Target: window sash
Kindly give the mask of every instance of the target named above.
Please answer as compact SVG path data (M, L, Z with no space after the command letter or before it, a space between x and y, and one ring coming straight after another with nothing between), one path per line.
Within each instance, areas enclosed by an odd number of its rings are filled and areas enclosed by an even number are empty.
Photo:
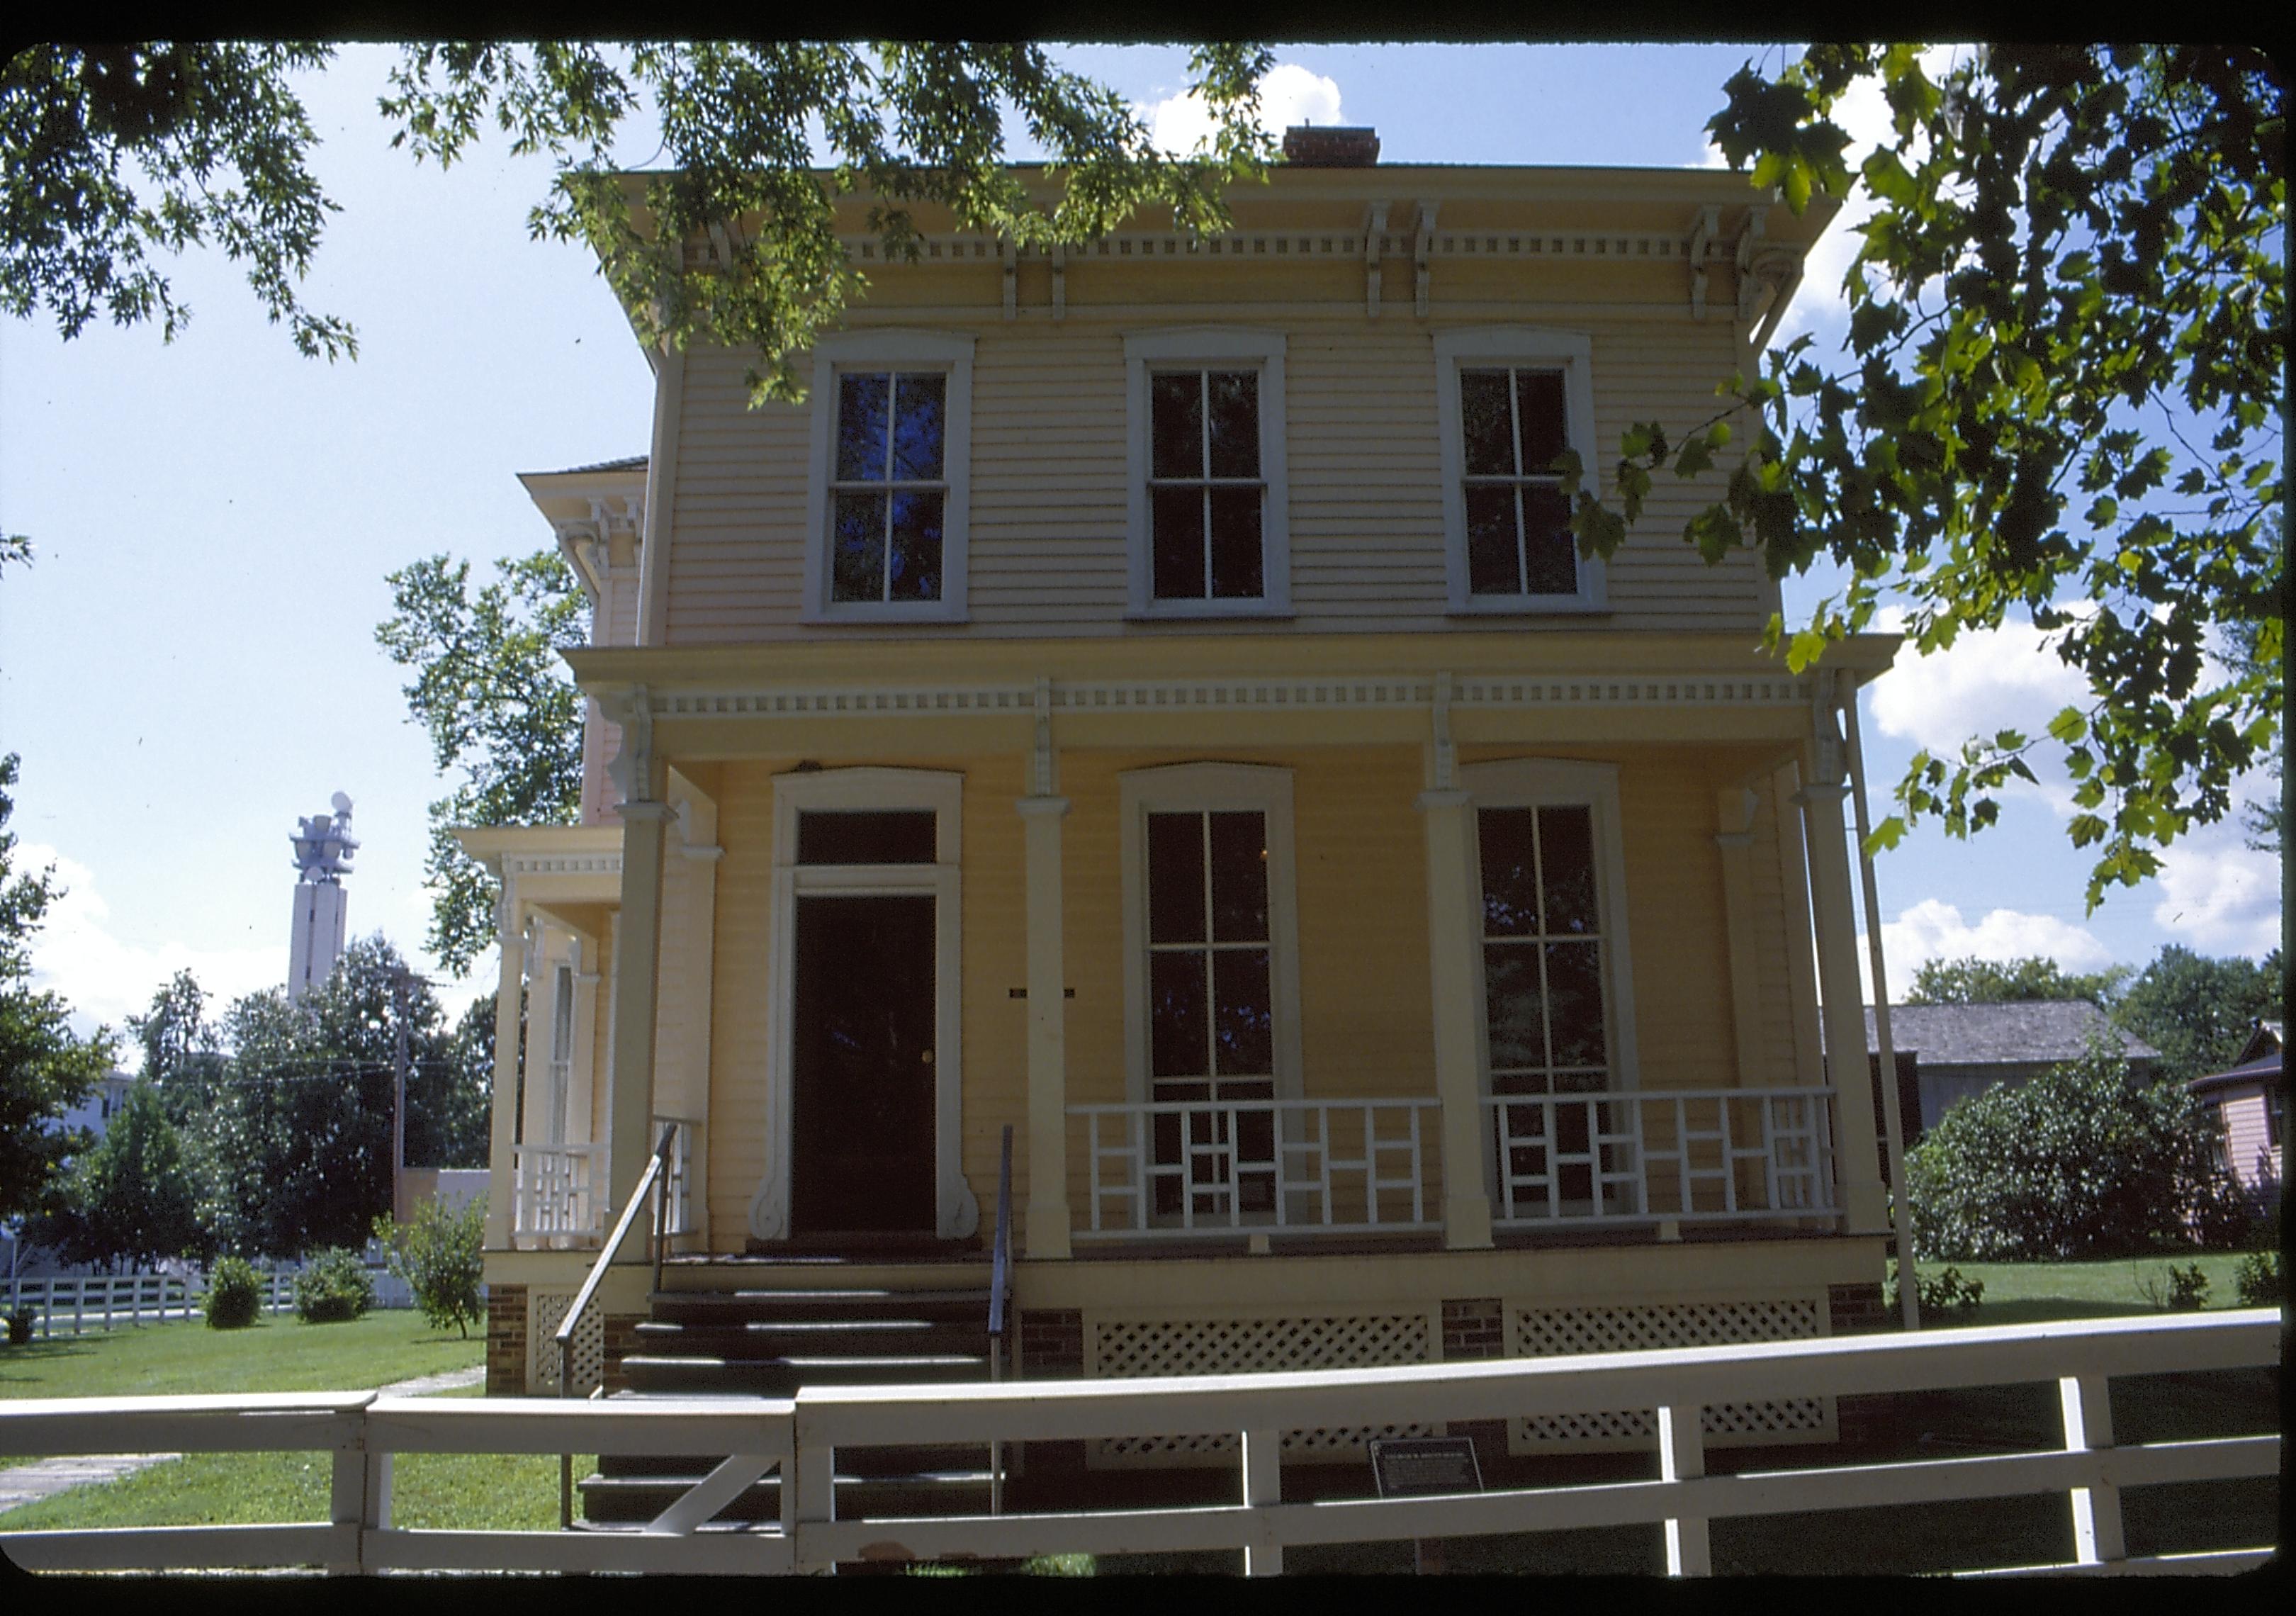
M1540 489L1562 496L1562 475L1524 465L1523 381L1525 377L1553 378L1561 418L1554 436L1566 446L1570 440L1567 373L1553 365L1459 364L1452 378L1459 392L1463 503L1467 514L1467 532L1461 537L1469 548L1470 595L1488 597L1570 595L1578 592L1581 579L1574 545L1568 549L1569 578L1554 576L1555 558L1551 553L1535 556L1535 551L1549 536L1534 532L1527 494ZM1467 470L1472 459L1467 391L1472 377L1503 376L1507 414L1505 441L1508 471ZM1504 503L1511 532L1511 558L1512 587L1494 587L1476 579L1475 532L1477 509L1489 510L1490 501L1476 499L1477 490L1505 491L1513 496Z
M947 546L949 375L946 371L930 368L874 370L856 368L839 370L835 422L832 433L828 506L828 598L832 604L938 603L944 592ZM899 475L902 381L931 377L941 382L939 406L941 436L935 455L942 474L932 478ZM876 463L883 475L855 478L839 475L849 381L881 378L884 385L884 429ZM844 513L857 507L857 496L880 501L874 555L876 588L865 595L847 587L846 568L840 565ZM930 524L930 554L922 562L930 587L896 590L899 561L906 551L914 555L925 546L902 544L904 519Z
M1592 802L1543 801L1533 805L1487 804L1477 808L1482 921L1479 928L1485 978L1484 1007L1488 1071L1493 1094L1604 1092L1612 1087L1617 1063L1611 939L1600 898L1601 839ZM1528 890L1495 891L1488 845L1510 828L1493 816L1518 816L1530 841ZM1566 977L1558 982L1558 965L1582 967L1590 954L1592 969L1570 973L1590 978L1594 1001L1591 1027L1582 1007L1570 1045L1558 1037L1558 1005L1570 1005L1574 985ZM1502 1034L1498 978L1503 973L1517 993L1529 989L1524 1006L1536 1015L1536 1037L1526 1038L1521 1027ZM1566 834L1558 849L1547 816L1559 812L1584 816L1585 835ZM1550 867L1550 855L1582 860L1584 867L1560 871ZM1513 918L1513 923L1493 923L1495 909Z
M1262 373L1255 367L1230 365L1173 366L1158 365L1149 368L1149 488L1150 597L1155 600L1246 600L1265 598L1267 539L1265 455L1260 439L1263 428ZM1254 471L1251 476L1214 473L1212 378L1217 375L1252 377L1248 435ZM1197 442L1193 470L1186 475L1159 475L1156 470L1156 447L1162 440L1156 414L1164 397L1157 383L1178 376L1194 381ZM1159 527L1174 503L1158 495L1200 489L1195 522L1199 588L1179 587L1177 546L1167 546ZM1256 495L1248 542L1253 552L1248 563L1221 554L1222 516L1233 504L1217 501L1219 492L1233 490Z

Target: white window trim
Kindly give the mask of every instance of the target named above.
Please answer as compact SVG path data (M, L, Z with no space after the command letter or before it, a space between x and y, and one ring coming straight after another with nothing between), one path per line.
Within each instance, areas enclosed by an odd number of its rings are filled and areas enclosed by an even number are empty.
M870 767L776 775L773 783L774 863L771 905L772 945L768 968L769 1026L765 1073L766 1169L749 1206L749 1231L762 1240L789 1238L792 1108L794 957L798 897L840 892L929 895L936 898L935 1153L937 1233L943 1238L964 1238L977 1232L980 1213L962 1163L961 805L964 776L955 772ZM883 810L931 809L937 815L934 864L807 865L796 862L799 814L837 809Z
M1146 819L1151 812L1256 811L1264 815L1267 838L1275 1094L1277 1100L1303 1098L1300 1042L1299 943L1292 822L1292 771L1275 766L1193 762L1133 771L1119 775L1126 1079L1127 1102L1142 1104L1151 1100Z
M801 619L815 623L962 621L965 619L970 492L971 401L974 339L967 334L907 330L872 330L826 334L817 340L813 352L809 464ZM948 377L945 403L944 476L947 490L944 509L941 599L931 602L832 602L829 533L839 373L843 371L944 369Z
M1604 939L1603 964L1608 1011L1606 1038L1611 1056L1611 1092L1639 1088L1639 1074L1617 765L1605 763L1522 758L1464 766L1458 769L1459 784L1472 796L1471 809L1581 806L1591 809L1595 842L1597 907ZM1474 860L1473 1000L1479 1007L1488 1004L1483 970L1480 843L1479 821L1471 841ZM1478 1015L1479 1088L1486 1098L1491 1095L1488 1017Z
M1596 473L1591 377L1591 339L1585 334L1524 327L1480 327L1440 332L1434 338L1446 542L1446 570L1451 613L1481 616L1591 612L1607 610L1606 566L1603 559L1576 556L1579 588L1572 595L1474 595L1470 587L1464 487L1464 441L1459 386L1459 369L1481 362L1560 367L1564 373L1567 445L1577 453L1588 479Z
M1131 616L1148 619L1288 616L1291 612L1284 380L1285 337L1279 332L1229 327L1198 327L1133 333L1125 337L1128 383L1128 611ZM1152 519L1148 486L1152 460L1150 373L1157 365L1231 365L1239 361L1251 362L1260 373L1259 396L1260 473L1266 491L1261 520L1263 595L1258 598L1160 601L1153 595Z

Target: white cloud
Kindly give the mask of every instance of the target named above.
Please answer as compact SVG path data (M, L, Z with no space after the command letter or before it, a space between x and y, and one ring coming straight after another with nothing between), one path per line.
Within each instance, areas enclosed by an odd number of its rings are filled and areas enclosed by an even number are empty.
M1287 127L1305 124L1329 126L1344 123L1337 83L1295 63L1279 63L1261 80L1258 124L1277 136ZM1158 148L1175 154L1188 154L1209 139L1214 126L1210 113L1198 95L1189 93L1168 97L1140 109Z
M282 940L277 947L227 949L195 948L172 939L155 946L126 942L112 933L110 905L99 891L93 870L45 845L19 843L20 868L35 871L53 863L63 895L49 910L31 949L33 987L57 992L73 1008L75 1029L87 1036L100 1024L120 1028L127 1016L147 1011L153 994L178 971L189 969L218 1005L254 990L283 984L286 974L285 910L283 905ZM127 1065L136 1064L133 1049L122 1048Z
M1897 920L1882 923L1884 964L1890 976L1893 1000L1901 999L1918 966L1931 960L1973 957L2001 962L2037 956L2052 959L2070 972L2100 970L2114 962L2109 949L2086 929L2054 916L2002 908L1990 911L1972 926L1956 906L1931 898L1901 911ZM1873 992L1866 937L1862 931L1857 944L1862 990L1870 1002Z
M2223 822L2169 845L2161 852L2161 867L2156 881L2161 895L2152 913L2155 923L2201 953L2220 956L2232 953L2257 958L2281 944L2283 924L2281 866L2274 855L2246 848L2242 826L2235 821Z
M1968 739L2011 728L2030 736L2045 735L2047 724L2063 706L2082 702L2089 690L2084 676L2059 658L2047 636L2027 622L2009 621L1992 630L1961 633L1950 647L1927 655L1907 655L1873 685L1869 709L1876 730L1951 760ZM2026 759L2042 781L2038 788L2013 781L2002 794L2039 794L2061 817L2072 813L2071 787L2056 743L2045 740Z

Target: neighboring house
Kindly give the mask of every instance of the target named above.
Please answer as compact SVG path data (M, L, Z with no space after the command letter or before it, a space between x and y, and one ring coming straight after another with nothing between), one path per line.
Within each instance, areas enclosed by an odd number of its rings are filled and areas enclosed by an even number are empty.
M1101 242L1021 255L924 209L920 262L886 263L856 201L838 212L872 293L812 354L809 401L748 409L740 351L656 352L653 455L524 479L595 601L593 645L569 656L590 705L580 824L457 833L504 884L488 1272L491 1389L515 1391L548 1374L550 1334L665 1122L682 1125L676 1237L678 1286L753 1287L839 1258L855 1284L914 1284L978 1256L996 1219L1000 1133L1013 1129L1020 1353L1028 1375L1250 1370L1812 1335L1880 1318L1886 1219L1869 1092L1822 1086L1818 982L1853 1042L1857 972L1839 705L1890 664L1896 636L1855 636L1803 674L1755 649L1778 592L1748 550L1708 567L1679 530L1718 486L1660 479L1630 540L1606 562L1575 554L1551 463L1566 445L1601 469L1632 422L1705 420L1719 378L1753 369L1831 208L1792 216L1723 171L1372 166L1356 135L1319 131L1343 161L1294 162L1234 199L1234 230L1194 241L1149 217ZM635 1241L600 1292L607 1377L647 1308L651 1271ZM1647 1447L1644 1419L1513 1422L1513 1446ZM1734 1411L1727 1441L1797 1441L1833 1431L1829 1402Z
M2234 1064L2228 1070L2192 1079L2187 1087L2216 1108L2223 1127L2226 1164L2252 1203L2263 1210L2276 1205L2282 1184L2285 1110L2283 1021L2259 1020Z
M2086 1055L2092 1039L2103 1033L2122 1050L2132 1081L2147 1081L2156 1075L2160 1052L2114 1025L2099 1007L2086 1000L1890 1005L1891 1040L1900 1070L1901 1093L1909 1062L1919 1091L1919 1116L1901 1109L1909 1145L1939 1122L1953 1103L1997 1087L2013 1087ZM1874 1009L1864 1011L1868 1056L1879 1056L1879 1041Z
M49 1133L85 1130L98 1141L107 1133L110 1120L119 1111L136 1079L135 1075L113 1068L94 1084L84 1099L58 1115L44 1120L43 1128ZM53 1252L45 1258L37 1254L42 1248L20 1242L21 1221L0 1226L0 1276L20 1273L45 1273L53 1269Z

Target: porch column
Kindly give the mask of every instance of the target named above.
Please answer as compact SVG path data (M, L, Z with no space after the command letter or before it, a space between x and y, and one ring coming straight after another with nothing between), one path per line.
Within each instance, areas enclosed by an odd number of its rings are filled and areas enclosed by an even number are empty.
M507 875L496 909L500 957L495 1022L494 1079L490 1119L488 1207L483 1237L487 1250L506 1250L512 1247L515 1189L515 1151L524 932Z
M1027 1199L1022 1236L1029 1258L1062 1259L1070 1257L1071 1220L1066 1175L1064 964L1062 922L1062 819L1070 805L1064 797L1033 794L1016 804L1024 822L1026 900L1028 1041Z
M1756 798L1752 790L1733 786L1718 793L1718 831L1715 839L1720 852L1732 1001L1737 1082L1742 1087L1756 1086L1760 1079L1759 957L1753 931L1751 857Z
M619 703L622 746L612 770L624 798L618 809L624 822L620 905L614 946L608 1108L606 1203L602 1210L608 1231L636 1186L653 1144L651 1133L665 826L673 811L666 798L666 770L653 752L647 695L642 686ZM621 1259L636 1263L648 1258L644 1244L634 1242L625 1246Z
M1472 798L1464 789L1423 791L1415 802L1424 817L1436 1087L1440 1103L1444 1238L1447 1248L1488 1248L1493 1245L1490 1204L1483 1169L1489 1128L1480 1091L1480 1033L1475 947L1481 932L1474 877L1474 824Z
M1888 1234L1886 1194L1880 1178L1875 1119L1867 1060L1862 990L1857 959L1857 929L1850 891L1849 855L1841 805L1849 788L1844 782L1841 746L1829 711L1820 711L1813 776L1794 798L1803 811L1809 860L1821 1005L1829 1080L1833 1090L1834 1158L1849 1233Z

